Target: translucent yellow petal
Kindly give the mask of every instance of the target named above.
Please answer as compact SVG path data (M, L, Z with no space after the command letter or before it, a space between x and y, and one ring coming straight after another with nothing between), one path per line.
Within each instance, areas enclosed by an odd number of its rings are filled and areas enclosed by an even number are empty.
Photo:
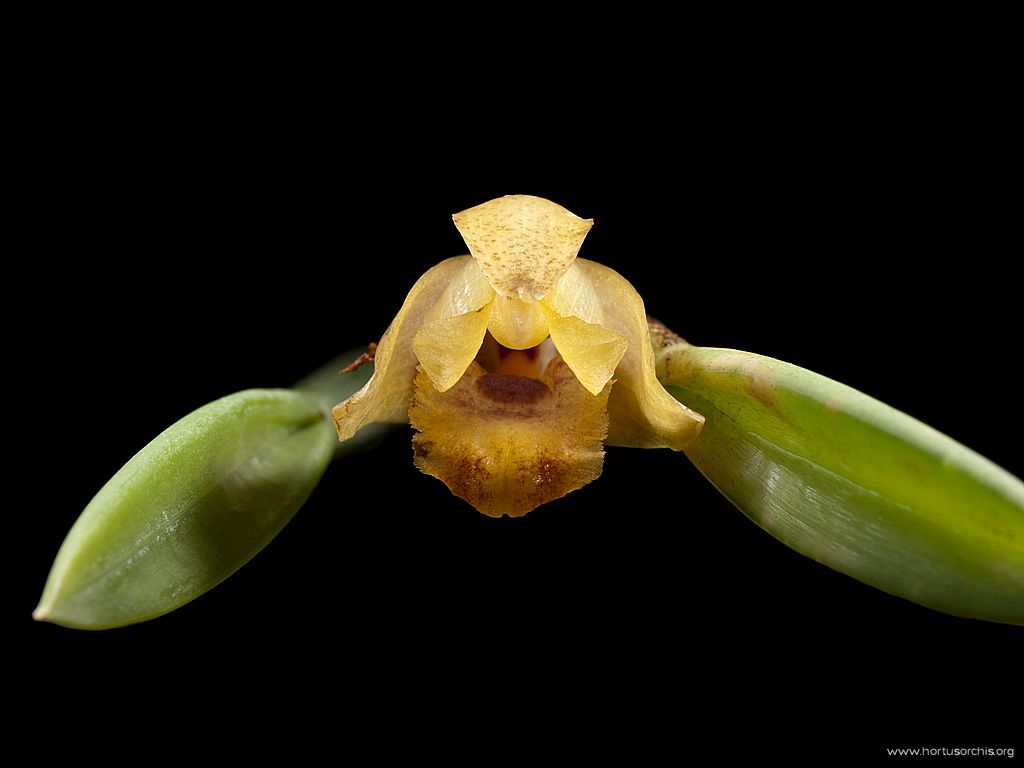
M423 323L428 324L444 318L454 317L479 310L494 299L495 293L477 262L469 256L460 257L461 268L449 278L449 282L445 289L423 318Z
M632 285L614 270L592 261L578 259L574 266L579 272L579 278L587 281L599 299L603 326L624 336L627 343L626 350L615 371L615 382L609 402L609 445L650 448L667 447L681 451L698 436L704 420L701 415L687 408L674 399L657 380L653 350L643 301ZM561 349L552 326L552 338L557 348Z
M560 316L575 316L589 323L603 325L604 316L602 308L602 299L597 293L590 279L579 264L585 260L577 259L557 282L542 303Z
M622 335L599 325L585 322L577 317L562 317L545 308L552 342L560 355L582 385L593 394L600 393L612 378L627 349L627 340Z
M467 263L473 263L470 256L462 256L445 260L429 270L418 280L409 293L397 315L381 339L376 352L374 374L364 387L347 400L333 407L333 416L340 440L346 440L367 424L382 422L405 423L408 419L408 407L418 364L412 342L426 315L451 288L453 281L465 272Z
M539 345L549 334L547 316L538 302L526 302L516 298L506 298L498 295L492 302L493 310L490 319L488 329L498 342L509 349L525 349Z
M441 318L422 327L412 340L415 353L423 369L432 381L437 390L444 392L456 383L474 359L482 344L493 306L489 304L480 309L453 317Z
M474 362L455 386L443 393L437 391L424 371L417 376L415 395L410 410L410 421L418 432L413 440L417 466L425 473L443 480L452 492L488 516L518 516L585 485L600 475L603 463L603 440L607 426L608 386L596 397L586 392L558 356L547 367L540 381L519 376L493 375Z
M523 195L512 195L493 200L453 215L455 224L495 291L501 296L533 301L542 299L571 264L593 222L579 217L562 207L546 199Z

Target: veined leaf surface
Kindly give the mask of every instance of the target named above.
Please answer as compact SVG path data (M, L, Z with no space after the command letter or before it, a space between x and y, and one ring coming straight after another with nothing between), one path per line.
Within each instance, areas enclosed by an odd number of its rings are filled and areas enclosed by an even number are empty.
M760 526L797 551L880 589L955 615L1024 625L1024 484L1003 469L941 433L864 394L810 371L770 358L733 350L693 347L682 342L658 350L659 378L678 399L707 418L701 437L685 452L702 473L731 501Z

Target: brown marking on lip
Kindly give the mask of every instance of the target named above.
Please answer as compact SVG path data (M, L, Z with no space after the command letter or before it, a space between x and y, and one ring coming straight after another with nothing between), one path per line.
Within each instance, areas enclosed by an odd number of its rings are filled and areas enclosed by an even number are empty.
M523 376L486 374L475 381L477 388L488 398L496 402L523 404L533 404L552 393L550 389L541 381Z

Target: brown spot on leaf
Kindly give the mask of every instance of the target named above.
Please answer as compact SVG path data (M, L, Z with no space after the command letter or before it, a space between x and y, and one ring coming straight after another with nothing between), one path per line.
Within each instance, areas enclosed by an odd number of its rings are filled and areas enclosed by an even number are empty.
M768 408L774 411L778 411L777 397L772 383L767 377L762 374L755 372L751 376L745 383L745 387L752 396Z

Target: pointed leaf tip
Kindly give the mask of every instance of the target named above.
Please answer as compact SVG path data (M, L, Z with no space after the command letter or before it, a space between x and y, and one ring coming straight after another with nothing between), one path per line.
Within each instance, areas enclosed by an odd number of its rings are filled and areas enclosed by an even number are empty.
M77 628L98 629L122 626L158 616L183 605L229 576L265 546L294 515L318 482L331 457L336 441L334 431L316 403L305 395L290 390L248 390L224 397L191 413L159 435L126 464L95 496L71 529L56 558L34 618Z

